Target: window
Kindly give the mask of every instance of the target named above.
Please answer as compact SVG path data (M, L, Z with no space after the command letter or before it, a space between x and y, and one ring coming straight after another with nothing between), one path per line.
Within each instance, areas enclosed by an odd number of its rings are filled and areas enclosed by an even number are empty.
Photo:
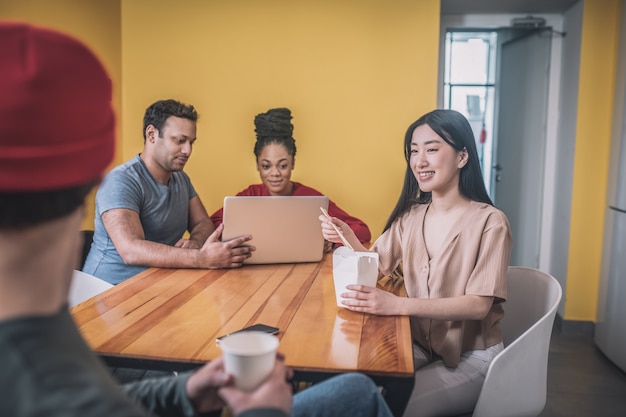
M445 48L444 89L444 107L458 111L467 117L473 130L484 179L489 194L493 195L491 188L492 162L494 123L497 35L496 31L465 31L451 30L446 33Z

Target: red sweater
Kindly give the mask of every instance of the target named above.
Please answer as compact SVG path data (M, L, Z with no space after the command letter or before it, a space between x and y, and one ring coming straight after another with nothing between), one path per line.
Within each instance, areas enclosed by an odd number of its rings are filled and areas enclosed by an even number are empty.
M367 225L359 219L351 216L343 210L337 206L334 202L329 200L328 212L330 216L338 218L345 222L354 232L361 243L366 243L371 241L371 234ZM269 192L267 188L264 184L253 184L248 187L237 194L237 196L270 196ZM293 186L292 196L320 196L324 194L312 188L297 182L292 182ZM223 208L221 208L211 215L211 219L216 227L222 223L223 215Z

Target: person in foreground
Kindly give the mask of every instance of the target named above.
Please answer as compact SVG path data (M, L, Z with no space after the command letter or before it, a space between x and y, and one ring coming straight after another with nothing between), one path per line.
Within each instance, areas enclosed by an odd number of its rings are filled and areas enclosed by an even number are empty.
M511 231L506 216L493 206L484 186L472 130L464 116L454 110L433 110L410 125L407 131L404 144L407 167L402 192L381 236L376 240L371 249L379 254L381 275L390 275L401 265L408 297L398 297L381 289L357 285L348 285L343 303L349 310L384 315L410 315L414 346L415 386L404 416L435 416L464 414L473 410L491 360L503 349L500 321L504 314L502 305L507 295L506 276L512 243ZM365 250L343 222L335 218L329 220L320 215L324 237L333 242L340 241L337 233L331 226L331 222L338 226L356 250Z
M322 196L322 193L312 188L297 182L291 181L291 175L295 165L296 146L295 140L292 136L293 130L291 111L286 108L275 108L257 115L254 120L257 139L254 148L257 168L262 184L254 184L239 192L237 196ZM342 220L352 229L360 242L365 243L370 241L371 235L369 228L363 221L350 215L329 199L328 214ZM216 227L222 224L223 214L223 208L211 215L211 219ZM326 242L325 251L332 249L332 243Z
M226 242L221 241L221 228L215 229L188 176L183 170L196 140L196 123L198 115L194 107L174 100L160 100L147 107L144 118L144 147L143 152L109 172L98 189L96 196L96 210L93 243L82 270L113 284L117 284L149 267L198 268L229 268L241 266L244 260L251 256L253 246L245 244L252 236L241 236ZM189 239L182 239L185 231L189 231Z
M222 358L217 358L195 372L159 379L145 380L122 387L115 382L81 337L67 307L68 291L82 243L79 230L84 213L84 199L99 180L113 157L115 120L111 104L111 82L102 65L86 46L64 34L19 23L0 23L0 356L1 374L0 416L23 417L31 416L98 417L219 415L224 404L238 417L329 416L390 416L388 408L371 380L361 374L345 374L314 386L293 397L288 379L292 374L279 354L271 375L253 392L243 392L234 387L232 377L224 372Z

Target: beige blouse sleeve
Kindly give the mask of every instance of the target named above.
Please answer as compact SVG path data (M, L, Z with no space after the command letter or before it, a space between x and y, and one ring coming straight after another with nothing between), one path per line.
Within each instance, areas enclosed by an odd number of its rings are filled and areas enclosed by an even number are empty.
M494 210L488 217L480 242L479 255L475 266L469 278L466 288L466 294L495 296L502 301L506 299L507 294L506 277L512 244L512 237L510 227L506 216L500 210Z
M379 271L386 276L391 274L398 266L402 259L402 240L404 225L406 214L395 221L388 230L387 230L375 241L370 250L379 254Z

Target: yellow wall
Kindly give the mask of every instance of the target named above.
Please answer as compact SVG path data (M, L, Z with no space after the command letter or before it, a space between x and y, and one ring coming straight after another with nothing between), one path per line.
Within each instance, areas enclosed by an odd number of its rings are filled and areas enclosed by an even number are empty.
M234 194L249 184L259 182L252 151L255 139L253 120L255 115L273 107L289 107L293 113L294 135L298 149L293 179L314 187L326 194L344 209L367 222L377 238L397 199L404 174L403 135L409 124L436 105L439 20L439 0L416 1L408 0L295 1L291 0L205 1L135 0L122 2L123 158L128 159L143 149L142 120L144 109L155 100L172 97L192 104L199 110L198 140L186 169L210 213L220 207L224 196Z
M610 145L617 57L617 49L619 34L620 0L606 0L601 2L585 1L584 6L576 142L575 152L570 240L565 312L565 319L571 320L596 321L597 303L602 251Z
M362 0L331 1L257 0L220 1L188 0L174 2L170 0L0 0L0 18L26 21L62 30L84 40L100 57L114 80L114 104L118 113L118 151L115 165L142 150L142 117L146 106L158 99L171 97L196 105L201 115L198 129L199 139L187 169L209 212L220 206L223 196L236 193L250 183L258 182L252 151L254 140L253 116L272 107L289 106L293 111L298 153L293 179L319 189L348 211L368 222L376 238L399 194L404 168L402 141L405 128L420 115L436 106L439 17L439 0ZM565 318L571 320L595 320L599 277L618 32L619 0L585 1L584 10L573 198ZM85 227L92 227L93 195L88 204Z
M0 0L0 19L26 22L62 31L76 37L86 43L100 58L113 80L114 92L114 105L118 119L118 138L121 127L121 21L119 0L20 0ZM94 201L94 192L87 201L85 220L82 224L84 228L93 229ZM112 166L119 162L119 156ZM118 146L118 155L121 155L120 149Z

